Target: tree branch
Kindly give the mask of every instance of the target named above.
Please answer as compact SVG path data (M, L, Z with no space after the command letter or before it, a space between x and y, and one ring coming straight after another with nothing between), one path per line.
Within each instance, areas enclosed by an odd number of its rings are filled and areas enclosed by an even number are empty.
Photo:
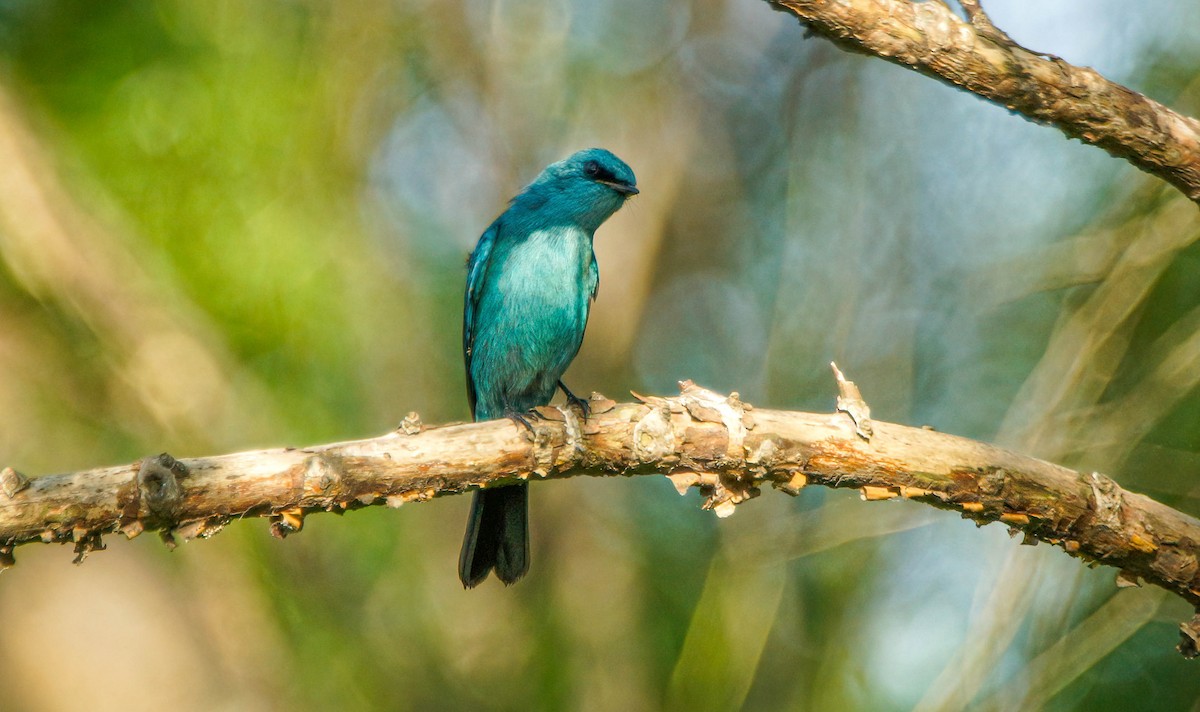
M571 410L543 407L533 435L505 420L424 428L412 413L395 432L371 439L302 448L287 448L178 460L164 454L134 464L28 479L7 467L0 475L0 567L14 565L13 547L29 542L74 542L77 562L103 545L101 535L119 530L130 538L156 529L166 542L213 535L233 518L269 516L272 533L281 538L301 528L306 514L322 511L338 512L381 503L391 507L527 478L667 474L681 493L695 485L718 516L726 516L766 484L794 495L807 484L858 489L866 501L903 497L955 512L979 523L1001 522L1024 534L1025 543L1048 542L1081 559L1119 568L1118 583L1131 585L1141 578L1200 606L1200 521L1139 494L1129 492L1099 473L1082 473L957 436L872 420L853 383L839 378L841 413L825 414L761 410L684 382L678 398L639 397L642 402L619 405L593 394L590 418L581 422ZM1183 625L1182 653L1194 657L1200 616Z
M1107 79L1090 68L1072 65L1059 58L1023 48L994 26L976 0L961 2L972 21L966 23L941 1L877 0L850 3L837 0L767 0L772 6L795 16L813 32L846 49L879 57L976 94L1039 123L1055 126L1069 136L1097 146L1172 184L1195 203L1200 203L1200 122Z

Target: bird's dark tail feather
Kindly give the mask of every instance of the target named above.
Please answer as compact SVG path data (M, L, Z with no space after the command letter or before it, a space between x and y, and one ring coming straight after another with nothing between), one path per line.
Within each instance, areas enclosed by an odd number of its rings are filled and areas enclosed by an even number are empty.
M521 484L481 490L475 493L460 556L459 573L464 587L473 588L484 580L493 568L498 578L507 585L516 582L527 572L529 563L528 506L528 489L526 484Z

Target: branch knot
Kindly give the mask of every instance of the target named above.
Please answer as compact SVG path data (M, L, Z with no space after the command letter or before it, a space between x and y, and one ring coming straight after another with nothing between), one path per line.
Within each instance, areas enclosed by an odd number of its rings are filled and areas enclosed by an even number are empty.
M30 484L29 479L19 472L10 467L5 467L0 473L0 491L10 499L14 498L20 492L27 488Z
M154 457L149 457L142 460L137 475L137 486L142 499L151 513L165 520L172 521L177 517L182 503L182 489L178 482L178 478L186 476L189 472L187 467L166 452Z

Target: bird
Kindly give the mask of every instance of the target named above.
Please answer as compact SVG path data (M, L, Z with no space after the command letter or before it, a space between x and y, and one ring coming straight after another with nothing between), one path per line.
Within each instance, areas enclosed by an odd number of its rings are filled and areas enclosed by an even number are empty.
M475 422L506 417L531 430L531 409L549 404L558 388L586 419L588 404L568 389L561 378L581 346L592 302L598 293L599 271L593 248L593 233L631 197L640 193L631 167L608 150L590 147L548 166L509 203L508 207L482 234L468 260L463 323L463 347L469 403ZM523 577L529 568L528 488L525 482L475 491L459 560L459 576L465 588L477 587L492 571L507 586Z

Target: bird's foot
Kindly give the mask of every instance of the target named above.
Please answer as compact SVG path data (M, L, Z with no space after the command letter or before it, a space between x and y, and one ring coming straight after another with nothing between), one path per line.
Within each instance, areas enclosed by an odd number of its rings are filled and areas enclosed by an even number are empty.
M503 415L518 425L523 427L531 434L535 434L536 432L534 427L530 420L530 416L537 417L535 411L529 411L524 413L516 411L506 411Z
M587 400L577 396L560 380L557 386L562 390L566 397L569 406L577 407L580 411L585 421L590 415L590 405Z

